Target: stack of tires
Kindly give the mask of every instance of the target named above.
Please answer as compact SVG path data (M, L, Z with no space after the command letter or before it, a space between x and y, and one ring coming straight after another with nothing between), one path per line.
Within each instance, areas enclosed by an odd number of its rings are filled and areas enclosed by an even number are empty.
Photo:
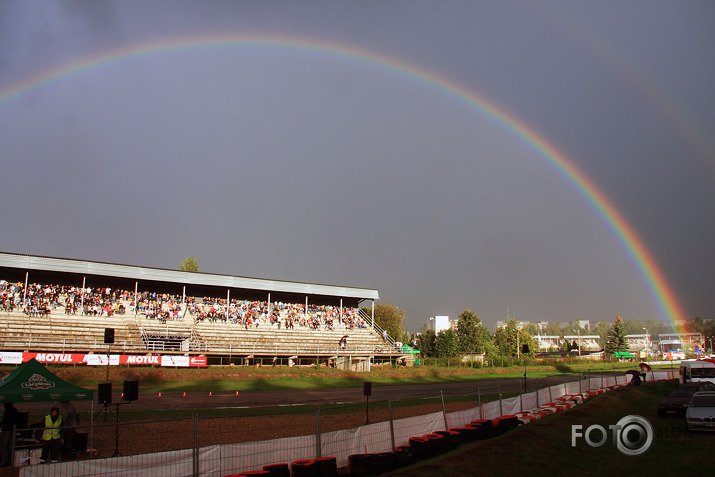
M323 457L315 459L316 468L318 477L337 477L338 474L337 461L336 457Z
M291 474L289 464L285 463L281 463L277 464L272 464L264 466L263 470L269 472L270 477L291 477Z
M313 459L301 459L303 460L298 460L291 463L291 468L293 477L318 477L316 461Z
M349 456L349 477L364 477L377 476L393 470L411 465L422 459L430 458L456 447L461 441L460 433L456 431L443 431L409 439L409 445L397 447L393 452L388 452L369 454L357 454Z
M473 430L474 440L483 440L491 438L498 434L498 421L496 424L491 420L483 419L473 421L465 426L466 427Z
M286 463L273 464L264 466L263 470L253 471L247 471L229 476L224 477L254 477L258 476L269 477L338 477L337 461L335 457L324 457L316 459L305 459L292 462L290 465Z

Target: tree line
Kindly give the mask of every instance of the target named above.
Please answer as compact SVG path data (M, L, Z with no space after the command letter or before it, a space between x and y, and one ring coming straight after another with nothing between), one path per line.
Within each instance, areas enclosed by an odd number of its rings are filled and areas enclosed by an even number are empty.
M425 357L447 358L470 354L484 354L489 357L511 357L523 354L532 355L540 350L535 336L540 335L565 337L571 335L598 335L600 344L607 353L627 350L625 336L635 334L649 334L651 340L658 340L658 335L675 332L670 324L654 320L643 321L637 320L623 320L618 314L612 322L604 321L588 328L581 327L578 321L572 321L565 325L553 322L541 330L536 324L530 324L520 327L514 318L492 332L482 322L478 314L467 308L459 315L454 329L443 330L438 333L424 325L418 333L412 334L407 333L403 325L406 313L393 305L378 303L375 307L375 322L397 341L410 344L419 350ZM697 317L692 322L692 331L702 332L706 338L715 336L715 321ZM548 351L569 351L578 347L565 340L559 348Z

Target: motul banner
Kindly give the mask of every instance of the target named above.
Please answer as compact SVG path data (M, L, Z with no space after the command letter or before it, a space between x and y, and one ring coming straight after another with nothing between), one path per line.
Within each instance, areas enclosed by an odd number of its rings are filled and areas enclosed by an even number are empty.
M157 365L165 367L207 367L207 357L202 357L147 355L114 355L59 353L9 352L0 352L0 364L20 364L33 358L42 363L49 364L85 364L95 366L116 366L121 364L132 365Z

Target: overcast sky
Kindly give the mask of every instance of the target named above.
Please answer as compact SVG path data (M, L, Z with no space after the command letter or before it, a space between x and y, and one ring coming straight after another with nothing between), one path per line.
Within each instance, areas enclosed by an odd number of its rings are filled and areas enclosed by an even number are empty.
M561 152L612 202L652 254L688 317L715 318L715 4L711 1L536 2L328 1L0 1L0 239L0 251L170 268L193 255L204 272L379 289L381 300L406 310L408 331L416 331L434 315L456 316L466 308L476 311L491 328L508 313L522 321L613 320L618 312L624 319L667 320L643 274L606 221L571 182L517 131L464 99L466 93L487 101ZM148 46L214 37L236 40L150 50ZM453 94L425 78L440 79L460 90ZM25 90L21 87L63 70L64 74ZM114 59L82 68L90 58ZM120 55L134 48L145 54Z

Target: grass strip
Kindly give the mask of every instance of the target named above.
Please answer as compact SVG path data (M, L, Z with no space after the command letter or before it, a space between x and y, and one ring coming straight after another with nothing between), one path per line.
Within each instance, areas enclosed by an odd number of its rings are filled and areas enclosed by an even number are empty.
M494 439L462 446L446 455L428 460L407 469L386 474L393 477L452 476L563 475L700 475L708 467L715 443L715 433L691 433L686 430L683 418L659 418L656 409L657 403L678 384L676 380L670 380L623 387L595 397L572 409L531 423ZM582 433L590 426L596 424L608 429L627 415L638 415L646 418L653 427L653 444L644 454L637 456L625 455L615 447L610 430L602 447L590 447L583 438L576 439L576 447L572 446L572 426L580 425ZM596 429L591 437L591 441L600 441L601 435Z

